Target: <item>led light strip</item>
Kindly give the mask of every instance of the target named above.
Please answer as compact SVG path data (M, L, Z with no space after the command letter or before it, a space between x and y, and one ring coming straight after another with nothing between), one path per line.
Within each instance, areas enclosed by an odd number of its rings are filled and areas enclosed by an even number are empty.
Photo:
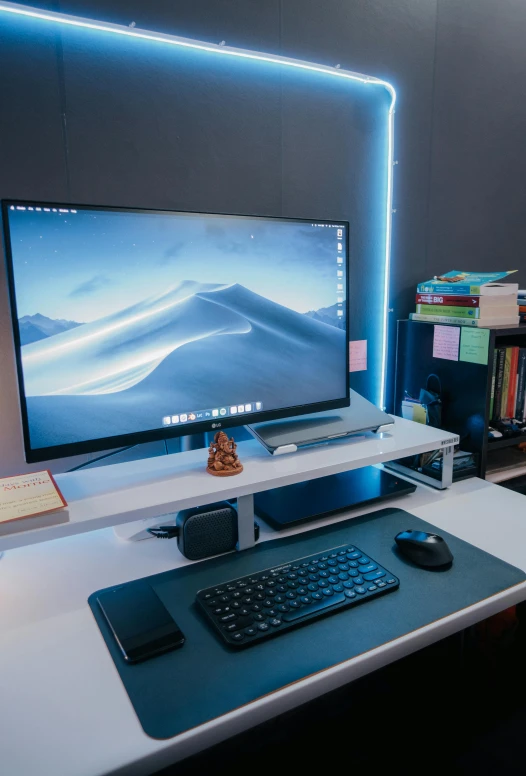
M391 99L388 114L388 156L386 218L386 235L384 277L384 293L382 347L382 360L379 404L383 409L385 404L387 360L388 350L388 319L392 222L394 131L394 119L396 96L395 88L387 81L334 67L321 65L291 58L229 47L225 45L218 45L141 29L134 26L129 27L35 8L10 2L0 2L0 12L14 14L60 24L111 33L191 49L205 51L220 55L261 61L292 68L324 74L386 89Z

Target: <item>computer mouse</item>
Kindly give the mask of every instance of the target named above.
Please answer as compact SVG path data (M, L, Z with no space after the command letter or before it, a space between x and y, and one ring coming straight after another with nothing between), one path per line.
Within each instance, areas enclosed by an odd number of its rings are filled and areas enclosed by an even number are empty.
M401 553L407 558L419 566L426 568L435 568L450 565L453 561L453 555L445 540L439 535L416 530L408 530L398 533L395 537L395 541Z

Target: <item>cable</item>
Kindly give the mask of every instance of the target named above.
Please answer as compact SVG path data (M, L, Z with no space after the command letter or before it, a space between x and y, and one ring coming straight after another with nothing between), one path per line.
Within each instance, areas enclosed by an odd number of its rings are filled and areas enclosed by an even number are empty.
M161 526L154 528L148 528L146 531L156 538L165 539L169 539L177 537L179 534L179 526Z
M131 449L138 445L131 445L126 447L125 447L100 456L94 459L92 459L67 470L67 472L73 472L95 463L106 458L110 457Z

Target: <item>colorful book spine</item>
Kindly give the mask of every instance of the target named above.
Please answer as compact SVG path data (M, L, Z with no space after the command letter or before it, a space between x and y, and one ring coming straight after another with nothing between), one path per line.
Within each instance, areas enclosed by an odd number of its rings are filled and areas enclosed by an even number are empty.
M506 352L506 347L498 347L495 352L495 359L497 360L495 392L493 412L492 420L496 421L501 419L502 394L504 377L504 371Z
M517 389L518 365L519 347L511 347L510 364L510 372L508 398L506 412L506 417L511 418L515 417Z
M495 386L496 382L497 362L498 360L497 356L499 351L495 350L494 355L492 362L492 373L491 386L490 399L489 416L490 422L493 418L494 405L495 395Z
M432 304L416 304L416 313L428 315L438 315L467 318L479 318L481 313L480 308L476 308L457 306L452 306L442 305L438 307Z
M432 305L468 307L476 308L480 307L480 296L472 296L433 294L418 293L416 296L416 303L419 304Z
M512 348L507 346L504 361L504 369L502 389L501 410L501 418L504 419L508 417L507 412L508 395L509 391L511 359L511 354Z
M526 401L526 348L519 348L518 371L517 392L515 417L519 420L524 420L525 415L524 413L524 409Z
M452 317L441 315L427 315L415 313L410 313L410 319L417 321L444 324L450 324L472 326L477 326L488 327L491 325L478 319L456 317Z
M468 284L458 284L454 283L450 284L438 281L436 282L428 282L417 284L417 293L422 293L441 294L458 296L461 295L467 296L480 294L480 286L471 286Z

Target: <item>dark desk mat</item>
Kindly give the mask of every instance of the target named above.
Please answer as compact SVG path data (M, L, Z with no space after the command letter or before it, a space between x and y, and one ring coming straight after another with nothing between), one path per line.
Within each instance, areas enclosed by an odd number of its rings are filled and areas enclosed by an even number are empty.
M144 731L154 739L168 738L218 717L288 685L361 654L478 602L526 580L526 575L520 570L402 510L385 509L363 516L293 536L264 542L248 551L230 554L149 577L149 581L186 636L186 644L180 649L135 665L126 665L100 612L94 592L89 599L90 606ZM220 641L194 605L197 590L347 543L353 543L400 578L400 590L355 607L330 615L277 637L243 650L233 650ZM455 557L453 567L446 571L427 571L412 565L397 554L393 539L398 532L410 528L440 533L447 541Z

